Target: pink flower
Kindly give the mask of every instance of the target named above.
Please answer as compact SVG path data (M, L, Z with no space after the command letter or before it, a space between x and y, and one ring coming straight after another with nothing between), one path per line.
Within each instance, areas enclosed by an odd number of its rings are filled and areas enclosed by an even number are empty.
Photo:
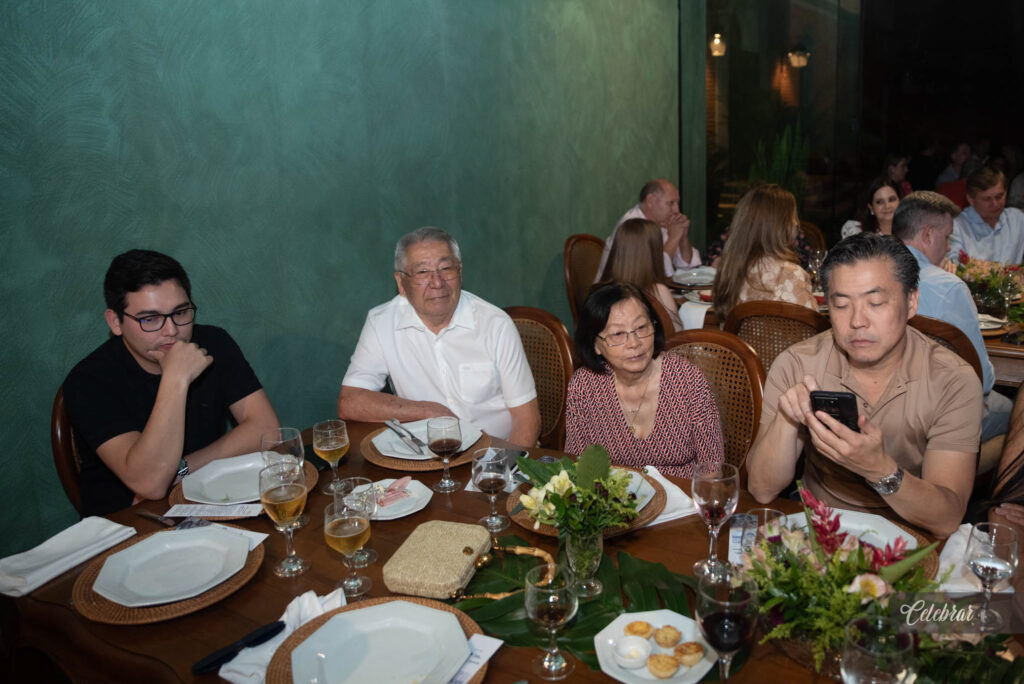
M824 503L816 499L808 489L801 489L800 494L811 515L811 522L817 543L827 555L832 555L844 542L848 534L839 532L840 526L839 515Z
M959 262L962 264L966 264L970 261L970 257L962 248L958 253Z
M890 593L892 589L882 578L874 574L868 573L857 575L847 589L847 593L852 594L861 594L862 598L861 603L864 604L876 599L881 599Z
M896 538L895 542L886 544L885 549L872 548L872 554L871 561L872 569L875 573L881 568L892 564L900 560L904 557L906 549L906 541L902 536Z
M861 546L860 541L856 536L847 534L842 542L838 550L840 560L845 561L851 554L856 552Z

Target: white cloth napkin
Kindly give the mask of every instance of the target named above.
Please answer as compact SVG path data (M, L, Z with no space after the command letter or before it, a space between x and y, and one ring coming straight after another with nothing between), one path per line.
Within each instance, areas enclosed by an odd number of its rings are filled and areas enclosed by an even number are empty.
M277 649L291 633L310 620L346 604L345 596L341 589L336 589L322 598L312 591L308 591L294 599L289 603L280 619L285 622L285 628L274 638L257 646L245 648L233 659L221 667L218 672L219 676L235 684L255 684L264 682L268 665Z
M940 585L939 591L958 593L973 593L982 591L981 583L964 561L966 549L973 525L965 523L961 525L957 531L948 538L940 553L938 577L940 577L952 566L952 570L947 581ZM1013 593L1013 588L1007 579L993 586L994 592Z
M685 330L698 329L703 328L706 314L711 307L711 303L701 303L684 301L680 307L679 312L679 316Z
M697 509L692 499L677 486L664 477L654 466L648 465L643 468L645 473L659 482L666 491L667 499L665 508L648 526L654 525L685 517L696 513Z
M48 581L137 533L133 527L121 525L100 517L87 517L32 549L0 560L0 593L12 596L21 596L29 593Z

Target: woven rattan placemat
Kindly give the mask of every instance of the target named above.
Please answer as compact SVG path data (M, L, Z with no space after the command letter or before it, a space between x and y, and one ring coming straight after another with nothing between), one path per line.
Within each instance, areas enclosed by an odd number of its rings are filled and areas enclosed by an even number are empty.
M617 466L615 467L640 473L655 490L655 494L647 505L640 511L638 516L627 527L605 528L604 537L609 538L622 535L649 524L664 510L667 500L667 495L665 490L659 482L636 469ZM528 492L532 485L525 484L507 497L506 506L510 519L526 529L545 536L558 537L558 531L556 527L541 523L538 528L534 529L535 520L523 509L513 515L512 511L519 502L519 494Z
M474 634L483 634L482 630L477 623L461 611L441 602L415 597L397 596L365 600L330 611L308 622L296 630L278 647L268 666L265 680L267 684L292 684L293 680L292 676L291 655L294 649L324 624L337 614L395 601L405 601L454 614L468 639ZM477 684L483 681L488 666L486 662L468 683Z
M361 442L360 447L364 459L376 465L390 469L408 472L439 471L443 469L443 464L439 459L419 460L411 460L391 457L380 453L373 443L372 439L389 428L383 427L366 435ZM450 462L450 467L457 467L471 462L473 452L478 449L489 447L492 443L491 437L483 432L480 438L473 444Z
M920 566L925 577L933 580L937 575L939 568L939 558L938 549L941 545L930 552L921 562ZM912 528L898 521L889 519L891 522L911 536L917 541L917 548L923 548L931 543L927 538Z
M303 471L305 476L307 489L311 492L315 489L319 479L319 474L314 465L308 461L304 461L303 466ZM182 484L179 482L172 490L168 498L170 506L181 504L194 504L199 502L194 502L185 498L183 491ZM245 519L239 516L206 516L206 519L214 521L225 521Z
M205 592L189 599L170 603L143 607L127 607L112 601L100 595L93 590L94 583L108 556L125 549L153 535L168 531L164 530L134 537L114 547L92 561L77 579L72 590L72 604L76 611L84 617L95 622L124 625L153 623L171 619L194 612L220 601L243 586L256 574L264 558L264 546L260 544L250 551L242 568L228 579Z

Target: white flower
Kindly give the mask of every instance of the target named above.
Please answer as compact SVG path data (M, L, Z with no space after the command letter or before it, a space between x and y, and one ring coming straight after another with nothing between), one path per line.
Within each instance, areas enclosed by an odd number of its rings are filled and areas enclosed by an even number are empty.
M562 469L558 474L551 478L544 488L553 493L563 496L569 491L575 488L575 487L567 471Z

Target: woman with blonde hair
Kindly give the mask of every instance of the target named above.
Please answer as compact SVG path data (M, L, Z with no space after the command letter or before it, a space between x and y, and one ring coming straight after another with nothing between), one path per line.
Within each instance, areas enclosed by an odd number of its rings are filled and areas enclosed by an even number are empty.
M626 221L618 227L606 265L599 282L619 281L632 284L667 311L675 331L683 330L683 326L678 314L678 308L664 280L662 273L663 265L663 247L661 230L653 221L635 218Z
M810 275L800 267L798 258L792 246L799 224L795 199L791 193L774 184L766 184L751 189L739 200L717 268L712 295L713 306L719 321L723 321L735 306L746 301L759 300L792 302L817 311Z

